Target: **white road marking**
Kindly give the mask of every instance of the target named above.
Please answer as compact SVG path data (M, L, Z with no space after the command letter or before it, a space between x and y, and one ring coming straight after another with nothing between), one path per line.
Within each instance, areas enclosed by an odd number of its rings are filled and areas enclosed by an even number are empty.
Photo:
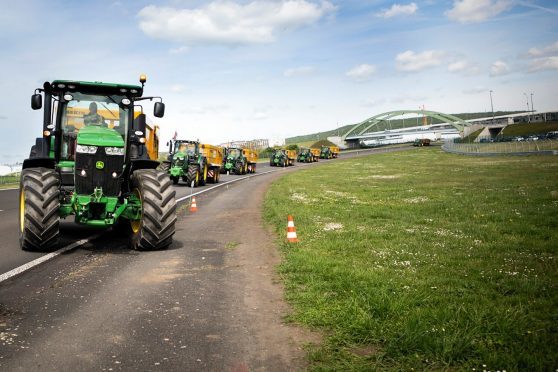
M1 188L0 191L15 190L19 190L19 187L15 188Z
M5 273L0 275L0 283L12 277L30 269L57 256L70 250L74 249L79 246L83 245L96 238L102 234L97 234L93 236L86 239L83 239L66 246L55 251L47 254L27 263L11 270Z

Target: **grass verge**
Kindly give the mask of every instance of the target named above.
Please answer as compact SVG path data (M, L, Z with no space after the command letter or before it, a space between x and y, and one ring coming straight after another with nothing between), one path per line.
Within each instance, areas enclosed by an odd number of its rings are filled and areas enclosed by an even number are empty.
M283 261L279 269L285 283L287 300L294 306L290 320L324 331L325 343L308 349L312 367L317 370L431 369L554 370L558 365L558 189L556 181L558 156L470 158L444 153L438 148L422 148L417 150L336 161L287 175L275 182L267 193L264 207L266 220L272 224L281 238ZM293 214L300 243L291 246L284 242L287 214Z

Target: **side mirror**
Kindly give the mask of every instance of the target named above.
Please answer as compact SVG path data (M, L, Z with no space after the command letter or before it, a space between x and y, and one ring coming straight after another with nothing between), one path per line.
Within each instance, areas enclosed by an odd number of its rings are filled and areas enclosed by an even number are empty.
M145 114L139 114L135 120L136 122L136 126L135 131L138 131L142 133L143 134L139 137L145 137L146 135L146 118Z
M37 110L42 108L42 98L41 94L33 94L31 97L31 106L33 110Z
M164 117L165 107L164 103L160 102L156 102L154 105L154 116L160 118Z

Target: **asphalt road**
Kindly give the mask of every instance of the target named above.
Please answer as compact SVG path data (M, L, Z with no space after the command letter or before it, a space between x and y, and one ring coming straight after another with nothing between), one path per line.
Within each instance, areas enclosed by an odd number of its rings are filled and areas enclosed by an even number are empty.
M216 188L197 196L199 212L190 214L185 203L180 209L174 241L167 251L139 252L129 250L126 239L109 231L98 238L14 277L0 283L0 370L45 370L49 371L104 370L231 370L236 371L261 370L290 370L304 368L304 354L299 345L312 339L312 335L283 323L283 317L288 311L284 304L278 278L273 277L278 258L271 234L262 226L261 201L269 184L284 173L304 168L298 165ZM42 255L20 251L17 240L17 191L0 191L0 232L4 238L0 243L3 271ZM89 236L97 231L65 224L62 232L64 244ZM178 185L177 198L190 194L190 188ZM270 170L268 165L259 164L258 174ZM222 183L240 176L223 176ZM348 154L344 157L357 156L361 154Z

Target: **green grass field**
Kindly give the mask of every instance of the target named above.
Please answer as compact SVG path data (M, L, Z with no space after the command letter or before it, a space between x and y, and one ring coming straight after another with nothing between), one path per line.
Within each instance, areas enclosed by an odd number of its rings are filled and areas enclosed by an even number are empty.
M504 128L502 136L525 136L529 135L545 133L553 131L558 131L558 122L545 122L541 123L517 124L510 125Z
M293 312L288 319L319 331L325 336L322 345L308 347L311 367L316 370L504 370L556 370L558 363L558 156L502 157L479 158L447 154L436 148L421 148L415 150L336 161L290 174L276 181L266 195L265 216L280 237L283 261L279 268ZM287 214L293 214L300 243L288 246L285 240Z

